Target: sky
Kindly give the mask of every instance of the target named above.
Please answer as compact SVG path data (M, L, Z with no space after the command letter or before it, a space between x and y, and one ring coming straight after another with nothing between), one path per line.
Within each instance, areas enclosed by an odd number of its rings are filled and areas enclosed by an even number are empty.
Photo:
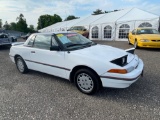
M97 9L101 9L103 11L112 11L116 9L124 9L133 8L135 7L152 13L160 16L160 0L0 0L0 20L1 18L4 25L5 21L9 22L8 23L12 22L16 22L16 18L22 13L26 19L28 25L34 25L34 27L37 27L37 24L39 16L42 15L47 14L52 15L56 14L60 15L63 20L69 15L73 15L77 17L82 17L90 15Z

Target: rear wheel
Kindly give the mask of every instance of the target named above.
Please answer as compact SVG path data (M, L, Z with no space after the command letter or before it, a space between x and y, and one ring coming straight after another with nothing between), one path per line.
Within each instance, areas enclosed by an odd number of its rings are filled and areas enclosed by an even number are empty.
M92 94L96 93L99 89L100 87L100 83L99 79L91 70L87 69L81 69L79 70L75 73L74 80L76 87L83 93L88 94Z
M25 62L22 57L18 56L17 58L16 56L16 65L18 70L22 73L27 73L28 72L28 68Z

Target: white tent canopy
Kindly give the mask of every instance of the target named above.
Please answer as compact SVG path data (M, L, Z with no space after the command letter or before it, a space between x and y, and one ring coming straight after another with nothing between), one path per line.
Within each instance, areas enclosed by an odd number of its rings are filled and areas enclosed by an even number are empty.
M39 32L50 32L61 31L65 31L71 27L74 26L85 26L89 31L89 38L92 40L127 40L128 34L129 32L138 27L151 27L157 29L158 29L159 25L159 16L137 8L133 8L131 9L127 9L109 13L97 15L92 15L78 19L74 19L74 20L60 22L39 30Z

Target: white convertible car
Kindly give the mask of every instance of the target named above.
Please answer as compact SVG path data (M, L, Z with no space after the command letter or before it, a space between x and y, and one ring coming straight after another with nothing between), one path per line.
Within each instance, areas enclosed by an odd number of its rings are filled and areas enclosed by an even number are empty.
M143 62L138 56L134 54L134 49L124 50L105 45L101 45L97 44L82 36L76 33L72 32L61 32L56 33L39 33L33 34L29 37L25 43L13 43L9 54L11 59L16 65L18 69L21 73L26 73L30 69L61 77L69 80L75 83L76 87L82 92L86 94L92 94L99 90L101 87L124 88L129 87L132 83L136 82L143 72L143 66L144 68Z

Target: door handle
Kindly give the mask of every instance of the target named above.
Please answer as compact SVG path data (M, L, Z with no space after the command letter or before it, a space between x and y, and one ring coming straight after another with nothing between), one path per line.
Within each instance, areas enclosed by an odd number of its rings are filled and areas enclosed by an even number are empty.
M31 51L31 53L35 53L35 51Z

